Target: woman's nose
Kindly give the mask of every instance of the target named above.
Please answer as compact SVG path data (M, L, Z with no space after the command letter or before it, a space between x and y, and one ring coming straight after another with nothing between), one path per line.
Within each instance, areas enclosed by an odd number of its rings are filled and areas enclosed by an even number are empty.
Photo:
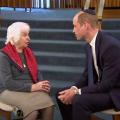
M27 40L30 41L30 37L28 36L27 35Z

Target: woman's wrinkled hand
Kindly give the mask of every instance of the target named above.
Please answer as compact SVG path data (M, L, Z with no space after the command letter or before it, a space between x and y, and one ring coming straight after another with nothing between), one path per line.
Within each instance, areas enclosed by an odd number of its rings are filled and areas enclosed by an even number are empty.
M42 81L41 81L32 85L31 91L43 91L49 93L50 91L51 85L50 87L50 82L48 80L44 80Z

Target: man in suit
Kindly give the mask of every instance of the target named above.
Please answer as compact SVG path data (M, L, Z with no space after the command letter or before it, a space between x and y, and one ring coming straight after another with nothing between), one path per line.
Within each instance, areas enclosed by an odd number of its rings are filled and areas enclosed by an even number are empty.
M73 21L73 27L74 25L73 32L74 32L77 39L78 40L82 39L81 38L85 40L87 44L87 60L86 67L81 79L80 78L79 82L70 87L69 87L58 92L57 96L57 100L63 119L64 120L89 120L91 119L91 115L92 113L111 108L115 108L116 110L120 110L120 54L118 53L120 50L120 41L116 39L111 36L107 35L101 31L99 29L98 25L98 21L94 11L89 9L88 9L81 11L74 16Z

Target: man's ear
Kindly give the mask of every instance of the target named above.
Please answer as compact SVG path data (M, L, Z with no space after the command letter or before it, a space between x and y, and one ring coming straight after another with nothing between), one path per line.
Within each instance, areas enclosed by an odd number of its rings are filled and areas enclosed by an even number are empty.
M90 28L91 26L88 22L84 22L84 27L86 30Z

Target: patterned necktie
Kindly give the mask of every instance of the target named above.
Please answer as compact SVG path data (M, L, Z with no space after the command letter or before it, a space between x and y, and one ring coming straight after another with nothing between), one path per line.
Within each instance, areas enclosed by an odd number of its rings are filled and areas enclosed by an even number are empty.
M88 59L87 57L88 63L87 62L88 65L88 84L89 86L93 84L94 83L93 70L93 60L92 49L90 45L88 43L88 48L87 46L88 52Z

